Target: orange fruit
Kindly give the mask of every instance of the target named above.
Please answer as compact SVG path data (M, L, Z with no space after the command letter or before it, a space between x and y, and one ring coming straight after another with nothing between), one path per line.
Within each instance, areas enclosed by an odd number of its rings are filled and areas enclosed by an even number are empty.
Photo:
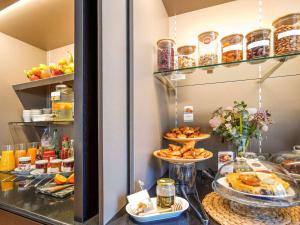
M71 184L74 184L74 173L68 177L67 182Z
M67 182L67 178L59 174L56 174L54 178L54 182L59 185L64 184Z

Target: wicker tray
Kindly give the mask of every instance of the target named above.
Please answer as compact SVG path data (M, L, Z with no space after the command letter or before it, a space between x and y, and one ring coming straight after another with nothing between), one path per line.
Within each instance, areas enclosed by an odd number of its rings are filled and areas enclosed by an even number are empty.
M245 205L245 207L241 206L238 209L240 213L236 213L236 209L235 211L231 201L225 199L220 196L214 192L210 192L203 200L203 205L208 214L217 222L222 225L280 225L300 225L300 206L293 207L284 209L280 208L276 209L274 208L267 210L262 211L258 214L254 214L254 211L249 210Z

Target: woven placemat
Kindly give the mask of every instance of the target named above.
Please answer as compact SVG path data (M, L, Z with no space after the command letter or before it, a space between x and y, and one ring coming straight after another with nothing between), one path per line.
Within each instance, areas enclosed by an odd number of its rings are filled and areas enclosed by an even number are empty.
M222 225L300 225L300 206L288 208L280 209L273 209L269 210L268 214L261 214L256 217L246 216L239 214L234 211L230 205L230 201L223 198L215 192L210 192L203 200L203 204L204 208L211 217L217 222ZM240 208L243 210L243 207ZM245 210L247 209L245 206Z

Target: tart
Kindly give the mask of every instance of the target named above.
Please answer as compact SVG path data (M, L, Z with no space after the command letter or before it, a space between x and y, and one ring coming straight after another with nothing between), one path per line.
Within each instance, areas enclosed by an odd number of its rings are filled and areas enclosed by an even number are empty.
M287 190L289 187L289 183L288 183L273 173L257 172L249 172L247 173L231 173L226 175L226 179L230 186L234 189L243 192L259 195L275 195L273 196L281 195L285 195L287 194Z

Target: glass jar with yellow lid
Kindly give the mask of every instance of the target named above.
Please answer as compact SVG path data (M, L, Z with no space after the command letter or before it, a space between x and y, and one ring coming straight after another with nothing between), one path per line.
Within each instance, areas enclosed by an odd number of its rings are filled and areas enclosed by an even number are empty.
M163 208L167 208L171 207L174 203L175 199L175 182L173 179L167 178L162 178L158 180L157 181L156 193L157 195L157 206Z

